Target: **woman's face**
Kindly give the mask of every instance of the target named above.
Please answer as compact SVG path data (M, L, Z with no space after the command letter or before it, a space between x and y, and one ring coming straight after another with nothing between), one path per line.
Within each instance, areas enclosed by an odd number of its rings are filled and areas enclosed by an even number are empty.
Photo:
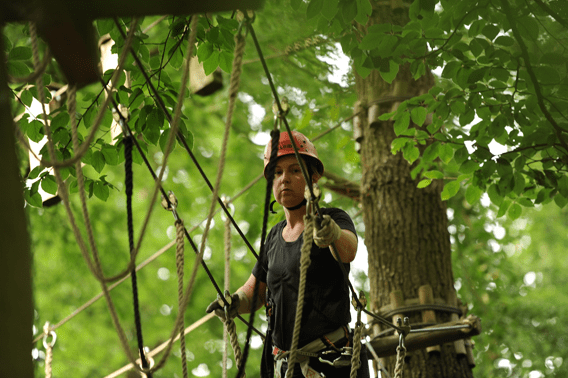
M273 193L276 200L279 204L285 207L293 207L299 204L304 199L305 181L299 163L294 155L288 155L278 159L275 170L275 174L273 184Z

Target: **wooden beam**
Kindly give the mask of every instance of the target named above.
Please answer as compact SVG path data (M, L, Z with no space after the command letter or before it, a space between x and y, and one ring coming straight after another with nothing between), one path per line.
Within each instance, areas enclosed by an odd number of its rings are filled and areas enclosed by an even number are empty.
M3 20L7 22L23 22L33 20L37 22L56 22L66 18L66 14L61 14L57 9L65 8L74 19L92 20L103 18L160 15L183 15L222 12L238 9L247 10L245 9L255 10L261 7L263 0L241 0L237 1L231 0L189 0L184 1L174 0L63 0L20 0L3 3L0 10L4 13Z
M481 322L478 317L471 315L466 318L458 321L439 324L435 326L423 328L428 329L442 328L440 330L427 332L411 333L407 335L404 342L407 350L409 352L462 339L478 335L481 333ZM393 335L391 336L383 337L372 340L371 344L375 351L378 357L386 357L396 355L396 349L399 344L399 335ZM463 326L469 326L469 328L452 329L447 327Z

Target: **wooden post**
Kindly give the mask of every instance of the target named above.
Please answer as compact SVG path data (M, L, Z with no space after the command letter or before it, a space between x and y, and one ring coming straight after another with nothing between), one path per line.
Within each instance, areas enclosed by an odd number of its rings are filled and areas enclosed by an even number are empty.
M458 340L453 343L456 351L457 356L458 355L466 355L466 350L464 340ZM448 295L448 305L450 305L457 308L458 306L457 298L457 294L455 290L451 289ZM456 322L459 318L458 314L452 312L451 316L451 320Z
M0 61L0 136L0 175L2 182L0 193L0 301L0 358L2 362L1 375L7 377L15 377L30 378L34 376L34 369L32 361L32 338L33 316L31 271L32 261L26 218L24 209L23 188L16 151L15 134L10 105L11 95L6 84L7 76L4 56ZM2 26L0 24L0 51L4 51L3 44Z
M433 291L431 285L424 285L419 287L418 293L419 299L419 304L434 304ZM421 310L422 316L422 321L425 323L437 323L435 311L431 310ZM428 347L426 349L428 353L437 352L438 354L441 350L439 344L434 346Z

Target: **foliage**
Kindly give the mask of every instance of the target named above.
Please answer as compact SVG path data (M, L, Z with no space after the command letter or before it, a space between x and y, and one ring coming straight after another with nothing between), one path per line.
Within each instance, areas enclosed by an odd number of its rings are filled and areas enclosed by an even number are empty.
M365 31L353 24L365 25L375 2L364 0L290 0L290 8L268 2L253 22L279 95L289 97L291 126L312 138L338 124L339 128L316 142L326 169L356 182L360 177L359 158L347 123L355 98L352 71L341 84L329 81L333 68L318 58L334 54L337 42L351 59L356 73L364 77L377 68L386 82L394 81L401 65L408 64L415 79L434 69L442 74L429 94L403 102L396 113L381 115L381 120L393 119L398 138L392 143L393 153L401 150L410 162L416 162L421 188L435 179L447 180L443 194L454 214L454 272L461 286L459 294L483 320L488 333L477 339L476 359L481 376L492 376L501 359L521 361L512 369L520 377L534 370L555 374L544 359L550 356L556 369L566 346L553 330L563 325L564 298L554 287L564 288L558 249L561 241L539 239L539 235L563 235L562 229L543 232L537 228L558 226L546 220L545 210L522 211L521 206L549 209L552 200L562 208L568 200L566 129L566 4L562 1L413 1L410 6L411 21L405 25L377 24ZM188 30L190 17L169 17L147 30L158 17L142 19L136 31L133 49L143 67L128 56L124 74L116 84L115 101L129 109L128 121L152 167L159 167L170 126L159 100L171 115L178 98ZM54 194L56 189L51 171L30 168L26 150L21 149L21 163L35 259L36 327L39 331L45 321L57 322L101 290L85 266L61 205L42 208L41 190ZM105 273L111 275L127 265L128 253L123 177L124 147L121 134L111 137L112 113L107 109L95 139L83 160L90 211ZM242 79L221 192L230 198L261 172L262 139L273 126L271 92L249 36ZM127 363L102 300L59 328L53 370L63 376L103 376ZM145 344L154 348L169 336L177 308L174 260L170 251L139 272L140 298ZM209 97L187 96L184 100L181 130L210 179L216 172L228 95L225 90ZM212 195L181 146L174 149L162 184L176 193L181 217L198 242ZM227 80L233 58L233 36L240 24L229 13L200 18L196 54L208 74L219 67ZM220 376L222 326L215 318L188 336L190 369ZM9 25L4 29L8 70L13 77L29 75L33 67L28 25ZM258 183L234 203L235 218L258 251L265 187ZM46 133L40 116L28 114L40 87L12 84L13 114L20 115L18 129L33 142L40 142ZM76 99L80 141L85 140L104 99L101 84L81 88ZM173 218L159 208L155 210L138 261L142 261L173 239ZM151 179L139 153L134 152L135 230L138 234L142 216L148 210ZM73 155L67 106L63 102L49 117L59 160ZM206 263L219 283L223 274L223 219L218 215L207 243ZM231 259L231 291L236 290L249 275L255 260L241 241L234 237ZM205 307L217 294L201 270L185 320L187 326L203 316ZM134 351L135 343L130 288L128 282L115 289L112 295ZM548 245L550 254L540 260L537 251L527 248L506 252L525 234L518 225L525 220L531 225L531 246ZM48 100L67 81L57 65L50 64L43 78ZM113 52L120 52L125 40L113 20L98 20L95 24L100 37L108 34L114 42ZM340 206L355 216L358 204L328 192L324 198L327 206ZM180 355L175 346L173 359L155 377L180 376ZM251 377L258 373L260 353L257 349L250 355L246 370ZM63 168L62 175L72 192L77 190L75 169ZM537 344L519 330L521 326L543 331ZM513 219L512 232L498 240L492 235L497 223L508 229ZM139 69L147 72L160 97L152 92ZM535 288L522 281L529 272L535 272ZM486 191L493 204L489 210L479 202ZM81 206L75 195L71 203L77 215ZM193 259L187 257L186 277L191 273ZM132 20L123 18L118 25L125 30ZM246 328L238 324L242 343ZM281 211L269 224L282 219ZM546 305L553 296L557 306ZM356 220L362 237L364 226ZM506 148L495 151L496 142Z
M448 199L455 195L460 184L468 185L468 201L472 204L478 201L482 193L488 192L493 203L499 207L499 214L516 219L522 214L522 208L553 201L562 208L568 203L568 177L565 172L568 159L568 127L566 109L567 97L566 40L568 36L568 5L563 1L422 1L413 1L409 8L410 22L402 26L388 23L374 24L363 34L353 30L352 20L364 26L372 8L368 1L345 2L314 0L309 2L306 11L307 18L319 16L319 30L330 30L340 37L342 48L353 60L355 69L363 78L373 69L378 69L385 81L392 82L396 77L400 66L407 63L415 79L434 69L441 71L441 80L426 94L406 101L392 114L383 114L380 119L395 119L395 131L399 138L393 142L393 154L401 150L409 162L420 161L414 173L423 175L420 187L428 186L432 179L443 178L437 171L438 162L458 168L458 177L448 179L442 198ZM425 122L429 113L433 113L432 122ZM419 146L426 147L421 155Z

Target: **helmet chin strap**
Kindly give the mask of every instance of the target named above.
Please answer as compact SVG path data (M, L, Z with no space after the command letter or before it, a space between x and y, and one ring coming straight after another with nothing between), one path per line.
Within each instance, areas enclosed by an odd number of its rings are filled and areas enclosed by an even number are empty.
M306 199L303 199L298 205L291 207L287 207L285 208L289 210L292 211L299 209L308 203ZM276 214L277 213L273 208L274 204L278 202L274 200L273 200L270 205L269 209L272 214Z
M285 208L291 211L299 209L307 204L307 200L304 198L298 205L291 207L287 207Z

